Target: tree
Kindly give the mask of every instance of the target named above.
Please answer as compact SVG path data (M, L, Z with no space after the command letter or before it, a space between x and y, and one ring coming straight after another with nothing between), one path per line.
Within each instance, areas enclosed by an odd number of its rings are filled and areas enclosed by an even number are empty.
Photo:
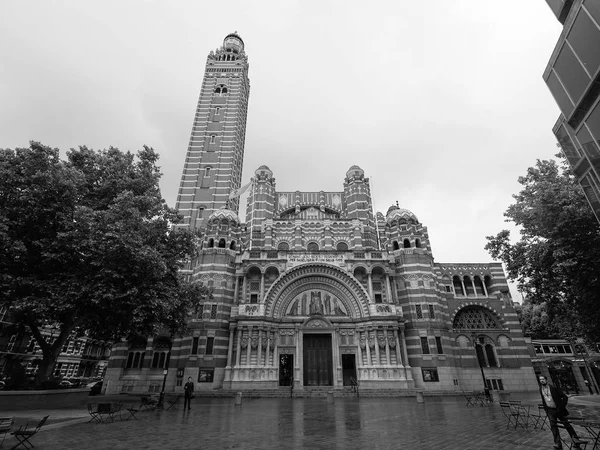
M524 322L537 337L550 337L547 333L543 333L540 324L552 331L553 337L569 337L582 336L593 342L600 342L600 235L600 228L575 177L564 162L560 165L553 161L538 161L535 166L528 168L527 175L517 179L524 188L512 197L517 201L508 207L505 217L520 228L521 239L513 245L509 230L503 230L495 236L488 236L486 248L493 258L501 260L506 264L509 280L516 280L526 299L532 306L524 307Z
M12 309L18 319L27 325L43 353L36 382L41 383L49 377L64 344L72 333L79 331L107 339L114 339L133 334L152 334L165 327L175 332L184 328L189 312L211 294L203 285L187 283L179 272L184 261L194 256L196 239L191 232L174 227L181 219L177 212L166 205L160 194L158 156L151 148L145 147L135 155L112 148L97 152L84 147L67 151L67 161L60 159L58 150L31 141L30 148L0 149L0 302ZM53 326L57 331L56 339L52 340L42 332L45 326Z

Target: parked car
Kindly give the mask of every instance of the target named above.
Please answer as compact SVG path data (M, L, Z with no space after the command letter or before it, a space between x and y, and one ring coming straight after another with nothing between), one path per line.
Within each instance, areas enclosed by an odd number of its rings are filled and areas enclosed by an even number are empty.
M5 386L5 382L4 381L0 381L0 390L3 390Z
M73 388L74 386L74 384L67 380L61 380L59 383L59 387L62 388Z

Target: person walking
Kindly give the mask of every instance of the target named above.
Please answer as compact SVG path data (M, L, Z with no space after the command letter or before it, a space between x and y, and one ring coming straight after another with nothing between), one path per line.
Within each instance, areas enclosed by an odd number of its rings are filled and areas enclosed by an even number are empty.
M184 387L184 410L187 408L189 411L191 408L191 400L194 396L194 384L192 380L192 377L188 377L188 380Z
M540 392L544 408L550 423L550 427L553 435L555 449L562 449L562 443L558 427L558 420L560 420L564 427L572 438L574 444L572 448L576 449L580 449L579 440L577 434L570 423L567 417L569 413L566 408L568 400L568 396L563 393L559 388L549 385L545 376L539 376Z

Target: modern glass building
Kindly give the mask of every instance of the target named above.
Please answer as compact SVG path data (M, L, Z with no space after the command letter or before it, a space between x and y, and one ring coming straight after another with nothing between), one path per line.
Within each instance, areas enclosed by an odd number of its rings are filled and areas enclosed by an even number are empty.
M600 221L600 0L546 0L559 21L563 24L563 29L543 76L561 111L561 115L555 125L553 131L569 163L573 169L598 220Z

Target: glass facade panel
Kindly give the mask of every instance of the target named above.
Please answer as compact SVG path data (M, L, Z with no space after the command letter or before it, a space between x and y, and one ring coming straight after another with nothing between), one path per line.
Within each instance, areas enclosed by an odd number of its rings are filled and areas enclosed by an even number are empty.
M555 135L565 155L571 166L575 166L582 156L579 152L572 140L565 127L563 124L557 131Z
M600 150L594 141L587 128L585 124L584 124L576 135L578 140L582 147L585 154L590 158L594 158L600 156Z
M585 91L590 81L590 77L586 73L581 64L577 59L569 46L565 43L562 48L554 65L554 68L566 90L574 102L577 103Z
M585 121L587 125L597 144L600 144L600 102L598 102L587 119Z
M564 0L546 0L547 3L552 10L556 16L558 18L562 9L564 4Z
M600 192L597 185L594 182L593 175L589 171L581 181L581 185L588 200L592 208L596 214L600 213Z
M588 11L595 21L600 24L600 2L597 1L599 0L585 0L583 5Z
M574 109L573 105L571 101L564 90L554 71L552 71L549 76L547 80L547 85L551 92L561 111L565 117L569 117Z
M581 60L592 77L595 73L600 65L600 34L600 30L593 22L588 15L585 10L581 9L567 38L580 60Z

